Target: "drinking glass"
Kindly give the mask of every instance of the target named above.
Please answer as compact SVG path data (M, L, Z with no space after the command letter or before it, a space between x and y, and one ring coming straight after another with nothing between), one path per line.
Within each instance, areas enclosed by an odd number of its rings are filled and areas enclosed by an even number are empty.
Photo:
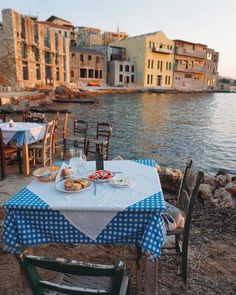
M69 151L71 157L70 161L70 165L72 169L74 174L78 174L77 173L81 174L85 171L86 165L86 160L87 160L85 155L82 151L81 149L75 148L70 148Z

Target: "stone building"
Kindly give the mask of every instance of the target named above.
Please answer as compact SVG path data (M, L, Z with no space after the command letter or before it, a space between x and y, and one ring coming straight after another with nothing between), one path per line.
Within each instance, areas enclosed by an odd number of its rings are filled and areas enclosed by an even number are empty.
M77 27L76 30L76 46L79 47L90 47L94 45L103 45L102 34L100 29L88 27Z
M214 51L213 49L207 48L207 56L205 64L204 82L205 82L204 88L207 89L217 89L218 71L219 53Z
M126 49L126 55L129 61L135 62L136 67L136 83L142 87L163 88L172 88L173 62L174 42L166 37L164 33L160 31L150 33L127 38L109 45L123 47Z
M107 31L102 34L103 41L103 45L108 45L108 44L113 42L117 42L128 37L128 34L125 32L118 32L120 31L115 32L111 32Z
M9 85L18 86L21 88L34 87L40 84L49 84L54 86L67 83L69 82L69 39L60 34L57 33L50 28L50 25L38 22L37 18L23 15L11 9L2 9L2 27L0 30L0 72L7 80Z
M71 83L75 83L79 86L87 85L96 86L100 86L106 84L107 74L107 65L106 56L102 53L98 51L94 50L90 48L75 47L71 47L70 52L70 79Z
M108 63L108 84L114 86L128 86L135 85L136 83L136 77L135 64L134 62L118 60L113 60Z
M173 88L180 90L192 91L196 91L203 90L205 85L204 80L205 67L205 63L207 55L207 46L202 44L196 43L180 40L174 40L175 44L174 69Z

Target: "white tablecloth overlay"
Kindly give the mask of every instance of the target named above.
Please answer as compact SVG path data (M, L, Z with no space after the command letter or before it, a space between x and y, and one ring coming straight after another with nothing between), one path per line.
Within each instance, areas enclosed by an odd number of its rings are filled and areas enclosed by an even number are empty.
M0 123L0 128L2 129L3 137L3 142L6 144L11 140L16 133L17 132L30 132L33 137L34 137L35 141L42 139L42 132L44 135L45 126L37 123L30 123L18 122L14 122L15 126L13 127L9 127L9 123Z
M116 174L115 178L124 177L129 177L135 184L129 188L117 188L110 185L109 182L96 184L97 186L97 191L95 196L93 187L87 191L75 193L63 193L56 190L56 183L43 183L36 180L27 186L28 189L40 197L49 205L52 210L59 210L67 220L83 233L92 239L95 240L108 223L116 216L118 212L125 210L128 207L152 195L161 191L160 181L155 167L148 166L127 160L123 161L105 161L105 169L115 172L122 172L122 174ZM87 162L86 171L87 175L95 170L95 162Z

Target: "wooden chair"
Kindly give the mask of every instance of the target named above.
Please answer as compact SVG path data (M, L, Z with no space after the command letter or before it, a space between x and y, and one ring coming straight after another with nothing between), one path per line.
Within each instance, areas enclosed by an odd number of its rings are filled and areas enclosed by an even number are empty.
M23 112L22 116L22 120L23 122L40 123L47 123L47 120L44 114L42 113L33 113L29 111L25 111L27 112Z
M86 153L85 153L87 157L89 153L97 154L98 153L102 153L105 160L108 160L108 155L109 143L112 132L112 124L110 123L97 123L97 128L96 139L88 139L87 142Z
M67 113L63 114L58 112L57 113L55 121L55 130L53 138L53 153L57 152L56 151L56 147L59 145L64 145L64 139L66 138L67 134L67 130L68 120L69 114Z
M75 260L71 260L60 258L53 259L35 256L27 255L27 250L20 252L16 255L22 271L30 288L35 295L52 294L79 294L83 295L88 294L98 294L123 295L130 294L130 273L125 268L125 262L121 260L116 261L113 265L104 265L80 262ZM38 272L37 268L53 271L56 275L53 280L44 279Z
M22 167L21 150L16 147L11 146L3 144L3 138L2 131L0 128L0 154L1 160L0 158L1 167L0 172L1 170L1 180L3 180L5 178L6 172L5 173L6 167L6 161L10 159L11 159L12 155L16 154L19 167L19 173L23 174L22 173Z
M65 153L67 149L67 145L71 144L72 143L74 147L83 148L85 154L86 150L87 137L88 127L88 122L83 120L76 120L74 121L73 136L66 137L64 140L64 151Z
M33 160L33 164L35 167L36 163L36 160L41 161L44 167L45 167L49 161L49 165L52 165L52 151L53 145L52 147L53 142L53 138L55 125L55 121L50 121L52 122L47 123L44 137L41 142L36 143L29 145L29 150L31 154L30 160Z
M184 213L185 219L184 228L178 228L172 231L167 231L167 236L175 236L175 247L163 247L168 250L175 249L175 254L179 256L181 259L180 273L185 284L187 284L187 277L188 257L188 253L189 237L191 222L192 214L194 205L198 191L198 189L204 175L204 173L200 171L196 174L191 170L192 160L189 160L187 163L180 187L179 193L177 199L177 207Z

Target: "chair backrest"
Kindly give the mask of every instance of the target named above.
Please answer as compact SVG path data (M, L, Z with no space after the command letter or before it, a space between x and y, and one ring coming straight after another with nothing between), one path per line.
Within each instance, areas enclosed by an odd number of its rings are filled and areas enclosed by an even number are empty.
M199 186L201 183L204 174L201 170L196 174L193 172L191 168L192 164L192 160L191 159L187 161L187 163L181 183L177 201L177 207L185 213L185 219L184 232L187 233L189 232L191 221L193 208L196 198L198 191Z
M45 134L42 141L43 146L42 151L43 163L44 167L48 161L49 161L51 165L52 157L52 152L53 138L55 126L55 121L50 121L52 122L48 122L46 126Z
M69 113L59 113L58 111L56 117L55 122L56 120L55 128L55 132L57 136L56 140L62 140L66 138L67 133L67 129Z
M109 141L110 137L112 133L112 131L113 125L110 123L98 122L97 125L97 139L101 139Z
M78 261L59 258L54 259L35 256L27 255L27 250L19 251L16 256L23 272L34 294L39 295L45 294L44 291L47 290L51 290L61 292L67 294L93 294L97 293L102 294L107 294L119 295L121 286L125 271L125 262L121 260L116 261L113 265L104 265L80 262ZM70 286L66 285L62 283L53 283L41 277L37 269L38 268L52 271L56 273L75 275L88 278L89 277L112 277L111 283L110 290L106 290L99 292L94 292L98 290L80 288L78 284L73 286L73 282L70 282Z
M74 123L74 136L86 138L87 137L88 127L88 122L83 120L75 120Z

